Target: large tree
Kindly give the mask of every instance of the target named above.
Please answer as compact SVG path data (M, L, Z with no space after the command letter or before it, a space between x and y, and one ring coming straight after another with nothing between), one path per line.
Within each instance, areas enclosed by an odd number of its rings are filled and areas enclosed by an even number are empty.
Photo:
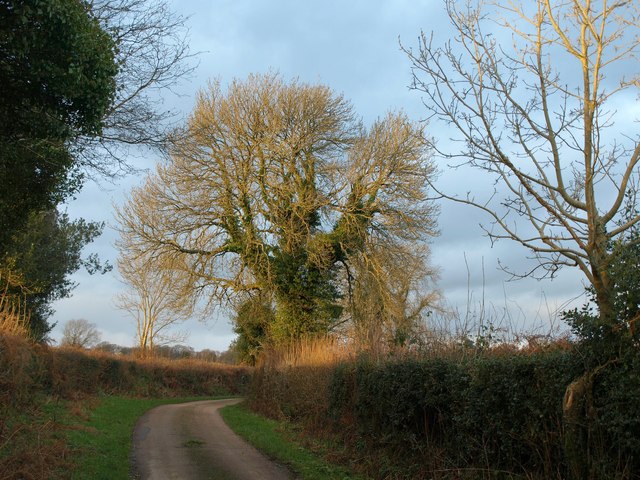
M116 90L115 76L118 70L115 60L116 43L91 12L89 4L79 0L32 0L4 1L0 2L0 110L0 256L4 251L5 244L14 231L24 225L31 213L52 208L78 189L79 173L71 144L78 136L98 136L102 130L102 119L110 107Z
M87 174L97 179L112 178L133 168L131 147L163 145L173 112L162 104L159 92L170 88L191 71L184 18L171 12L166 2L155 0L32 0L0 1L0 114L0 288L10 297L1 297L13 312L21 304L22 317L29 316L32 336L42 339L51 327L45 320L51 312L50 302L69 294L72 284L65 277L81 267L80 248L98 234L90 223L64 221L55 233L47 221L55 216L54 209L80 189ZM20 251L30 237L48 238L45 248ZM40 269L35 286L32 266L36 263ZM91 237L78 244L78 238L86 234ZM47 287L41 282L44 278L52 279ZM62 245L71 248L66 252L61 251ZM63 257L69 262L64 265L59 260ZM48 262L52 249L54 261Z
M640 147L636 124L625 116L637 100L640 4L632 1L578 0L493 3L445 1L454 36L443 46L434 45L432 36L422 35L418 50L406 50L414 66L414 88L424 93L424 103L433 118L443 120L452 130L455 143L441 143L440 153L458 165L468 165L494 177L499 188L494 191L457 196L449 192L440 192L445 198L475 206L493 218L493 225L485 229L492 240L505 238L517 241L532 252L540 268L528 273L552 274L564 265L578 267L593 288L599 311L599 321L610 325L614 314L612 281L608 274L611 260L609 245L640 221L638 214L619 223L624 197L638 191Z
M135 189L119 214L121 231L152 257L168 259L184 275L175 285L189 292L205 292L211 305L258 295L275 306L275 315L267 328L269 338L281 341L311 333L328 331L342 314L341 298L356 270L350 268L354 256L364 254L372 243L390 248L399 256L411 253L407 245L424 243L434 232L434 207L426 199L425 184L433 172L429 157L429 145L420 126L409 121L403 114L388 114L366 130L355 116L350 103L324 86L309 85L294 81L287 84L277 75L253 75L245 81L233 81L225 93L217 82L201 93L186 128L176 134L169 161L159 166L142 187Z

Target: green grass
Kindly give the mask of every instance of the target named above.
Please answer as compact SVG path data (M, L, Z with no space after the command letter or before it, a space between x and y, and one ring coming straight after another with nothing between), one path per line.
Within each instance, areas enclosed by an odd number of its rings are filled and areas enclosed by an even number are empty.
M67 425L67 436L73 468L69 471L60 472L58 478L69 478L73 480L124 480L130 478L130 457L132 433L135 423L145 412L159 405L209 399L201 397L191 398L151 399L130 398L115 396L101 397L98 404L89 410L87 421L82 421L54 405L49 407L60 422ZM343 468L329 464L292 440L293 436L285 424L264 418L253 413L241 405L233 405L220 410L224 419L234 431L267 455L286 465L303 479L314 480L342 480L358 478ZM197 440L188 447L198 448Z
M343 480L360 478L342 467L330 464L292 440L293 434L287 434L288 429L286 424L265 418L249 411L243 404L224 407L220 410L222 417L232 430L268 456L286 465L303 479L308 480Z
M8 405L7 403L0 403L0 478L18 479L29 478L50 478L52 471L63 468L65 461L64 437L56 419L67 418L68 414L65 405L39 393L35 393L29 404Z
M70 424L67 436L71 448L72 455L73 471L62 474L60 478L70 478L74 480L124 480L130 478L130 457L132 433L136 422L145 412L159 405L209 399L212 397L157 399L145 399L110 396L101 398L98 405L90 411L88 421L84 422L76 420L74 424Z

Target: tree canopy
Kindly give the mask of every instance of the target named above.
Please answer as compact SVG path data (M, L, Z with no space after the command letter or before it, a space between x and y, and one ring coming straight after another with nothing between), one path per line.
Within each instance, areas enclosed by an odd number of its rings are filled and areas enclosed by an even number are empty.
M75 163L72 142L81 135L98 135L101 131L103 117L111 105L116 88L115 79L118 69L115 59L116 43L91 12L89 3L77 0L22 0L18 1L0 1L0 83L3 89L0 101L0 254L8 237L28 219L30 213L50 209L79 188L79 172Z
M101 336L95 324L85 319L72 319L65 324L61 341L61 345L64 346L80 348L89 348L99 343Z
M164 149L176 112L164 104L164 95L192 72L194 65L189 47L185 18L173 12L166 0L92 0L91 5L92 12L117 46L115 58L118 69L115 79L116 88L113 100L102 119L102 131L100 135L82 135L78 140L78 162L89 175L99 178L112 178L135 171L131 158L138 153L137 149Z
M135 189L118 215L121 233L159 262L168 262L182 274L176 285L188 293L203 293L211 306L233 302L240 304L257 296L275 307L275 315L264 315L271 323L263 327L270 339L283 340L310 333L325 332L334 327L344 312L344 300L355 276L354 259L359 256L362 265L377 266L372 259L383 252L389 258L425 265L426 251L414 246L424 244L435 232L435 208L427 199L425 184L434 171L429 159L429 144L420 125L412 123L402 113L390 113L367 129L356 117L349 102L323 85L310 85L295 81L286 84L278 75L252 75L245 81L233 80L225 93L217 82L198 95L196 106L185 129L176 132L168 162L159 166L142 187ZM383 282L384 269L370 269Z

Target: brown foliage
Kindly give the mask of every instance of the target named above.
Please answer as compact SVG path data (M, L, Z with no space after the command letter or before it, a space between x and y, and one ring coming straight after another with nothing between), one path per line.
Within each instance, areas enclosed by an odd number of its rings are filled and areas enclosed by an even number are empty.
M258 363L252 382L250 402L253 409L273 418L283 418L300 421L319 420L325 418L329 386L332 372L336 364L351 357L350 346L332 337L310 339L302 339L285 347L264 351Z
M0 293L0 332L27 337L28 333L29 314L23 301L19 296L9 293L9 289L10 283L4 283L4 288ZM3 281L2 275L0 275L0 289L4 282Z

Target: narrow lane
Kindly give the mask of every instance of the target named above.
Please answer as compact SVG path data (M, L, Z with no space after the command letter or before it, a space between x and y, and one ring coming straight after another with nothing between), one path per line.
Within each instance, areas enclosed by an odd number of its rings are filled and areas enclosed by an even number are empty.
M279 480L293 478L288 470L270 460L235 434L223 421L218 410L227 405L238 403L240 399L202 401L156 407L140 418L134 429L132 455L132 470L135 479L146 480Z

